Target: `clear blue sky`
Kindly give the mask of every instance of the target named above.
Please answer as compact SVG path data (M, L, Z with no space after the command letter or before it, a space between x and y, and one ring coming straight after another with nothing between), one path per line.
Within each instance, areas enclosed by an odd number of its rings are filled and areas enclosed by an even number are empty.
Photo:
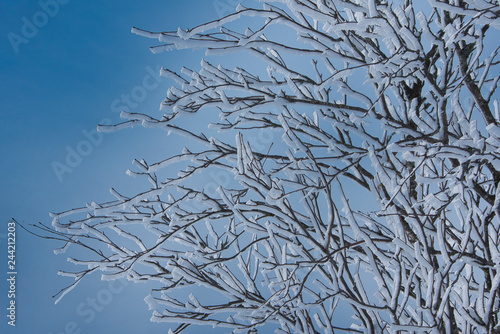
M12 216L25 225L39 222L50 225L49 212L58 212L81 206L90 201L102 202L113 199L108 190L113 186L125 191L136 184L125 173L133 158L147 157L153 153L147 147L155 140L163 140L166 146L171 145L162 133L149 133L136 129L97 137L93 131L104 118L116 123L120 119L116 111L128 103L132 111L145 112L156 111L169 85L168 81L156 82L151 74L160 65L178 70L182 65L199 66L201 52L186 51L154 55L147 49L155 42L129 33L132 26L150 30L176 30L179 26L187 28L228 13L226 9L238 3L234 0L134 1L70 1L66 0L18 1L4 1L0 2L1 27L0 134L0 188L0 266L3 278L0 283L0 333L165 333L169 326L149 323L150 313L143 299L150 289L145 285L110 286L108 282L101 282L98 275L82 283L55 306L52 296L73 280L56 275L59 268L73 269L65 255L54 255L53 250L59 244L34 237L17 228L16 328L7 325L7 224Z
M16 328L7 325L8 290L7 277L7 225L12 216L24 225L40 222L50 226L49 212L59 212L82 206L91 201L102 202L113 200L108 188L114 187L125 194L133 194L143 183L124 174L134 158L156 161L169 155L170 149L180 151L180 142L162 132L147 131L136 129L98 136L95 131L97 123L104 121L119 122L119 110L126 107L131 111L155 114L171 82L155 80L160 65L177 71L184 65L197 70L204 52L187 50L153 55L148 48L157 42L129 33L133 26L152 31L165 31L191 27L223 16L239 2L255 4L253 0L208 0L78 1L72 0L11 1L0 0L0 67L0 127L0 197L0 303L0 333L44 334L113 333L167 333L169 325L149 323L150 313L144 300L151 287L147 285L101 282L99 274L86 279L56 306L51 296L72 282L71 278L58 276L57 270L79 270L66 261L66 255L54 255L53 250L61 244L33 237L18 227L17 236ZM189 328L188 333L226 333L228 329ZM258 66L237 58L247 66ZM348 317L339 321L350 322ZM307 61L304 66L312 69ZM161 156L155 155L161 149Z

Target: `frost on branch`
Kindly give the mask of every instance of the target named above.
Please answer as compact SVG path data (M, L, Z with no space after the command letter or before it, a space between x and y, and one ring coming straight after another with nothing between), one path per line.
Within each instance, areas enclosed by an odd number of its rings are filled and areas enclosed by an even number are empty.
M72 275L78 282L88 273L101 271L104 279L116 279L125 276L130 280L151 282L155 287L145 301L153 312L152 321L169 323L179 333L190 325L211 325L242 333L257 330L270 325L279 333L330 333L340 331L375 333L491 333L498 330L500 298L500 140L498 92L499 69L498 44L500 6L497 1L475 0L384 1L380 0L275 0L250 9L239 5L234 14L187 30L154 33L133 28L134 33L160 41L153 52L187 49L205 49L207 57L198 69L163 69L161 74L174 80L160 108L165 114L122 113L125 123L100 128L105 131L137 125L159 129L187 138L184 151L175 156L159 157L155 163L137 160L129 174L150 181L142 192L130 196L113 189L114 201L56 214L52 226L69 244L76 243L94 252L87 259L71 259L85 269ZM187 114L204 127L177 126ZM206 175L217 175L219 187L207 186ZM215 65L211 59L224 59L238 66Z

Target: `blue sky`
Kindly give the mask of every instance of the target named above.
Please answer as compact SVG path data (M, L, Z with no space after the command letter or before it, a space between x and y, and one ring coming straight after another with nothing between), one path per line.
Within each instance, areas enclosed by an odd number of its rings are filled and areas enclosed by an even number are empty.
M128 177L125 173L134 158L158 161L181 150L184 143L164 133L137 128L110 134L96 134L97 123L119 122L119 111L126 108L130 111L159 115L159 105L172 82L157 77L159 66L177 70L184 66L197 70L205 52L188 50L153 55L148 49L155 41L131 34L132 26L151 31L168 31L191 27L224 16L241 1L236 0L132 1L61 0L15 1L0 0L0 13L2 21L0 28L0 97L1 101L0 162L0 269L4 278L0 281L0 333L78 334L83 333L166 333L170 325L150 323L151 312L144 301L152 286L145 284L134 284L126 281L102 282L99 275L90 276L55 306L52 296L72 282L71 278L57 276L57 270L79 270L66 261L67 255L55 255L53 250L62 244L32 236L18 227L16 237L16 328L7 324L8 303L7 228L12 216L24 225L40 223L51 225L50 212L59 212L83 206L91 201L104 202L114 199L108 190L112 187L127 195L143 188L143 181ZM264 69L257 63L250 63L238 53L238 58L229 62L242 63L253 72ZM196 328L188 328L187 333L226 333L228 329ZM298 63L299 70L312 69L309 62ZM345 190L352 195L356 193L356 187ZM358 198L365 208L370 203ZM342 317L339 321L348 323L351 319ZM244 5L253 0L241 0Z
M1 141L0 184L0 240L2 277L7 278L7 224L12 216L24 225L40 222L50 226L49 212L58 212L82 206L91 201L101 202L113 199L108 190L112 187L133 191L135 184L125 173L133 158L154 156L149 144L155 140L167 148L175 144L167 140L164 133L145 132L140 129L101 135L95 133L96 125L104 120L115 122L119 121L118 109L127 105L136 112L156 111L169 85L167 81L156 81L151 72L156 74L159 65L177 70L183 65L198 67L202 53L198 51L186 51L154 55L147 49L155 42L129 33L132 26L154 31L191 27L208 20L219 18L237 3L233 0L137 1L84 1L52 0L14 2L2 0L0 4L1 25L0 54ZM145 285L100 282L98 275L83 282L57 305L51 297L73 280L56 275L59 268L73 269L64 255L54 255L53 249L61 245L32 236L17 227L16 264L17 268L16 295L16 328L7 325L7 279L2 279L0 285L0 303L2 307L0 333L165 333L169 326L149 323L150 313L143 299L150 289Z

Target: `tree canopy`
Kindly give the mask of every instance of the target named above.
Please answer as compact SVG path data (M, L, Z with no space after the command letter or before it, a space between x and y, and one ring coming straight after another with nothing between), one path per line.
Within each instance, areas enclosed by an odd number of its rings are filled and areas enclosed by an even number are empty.
M189 48L207 50L200 69L162 69L160 74L174 81L159 109L146 114L122 112L123 123L99 127L102 132L137 126L166 130L177 145L179 136L185 137L183 152L165 157L159 144L151 143L158 151L158 160L150 163L138 158L129 174L150 181L141 193L125 195L112 188L113 201L54 214L53 232L66 243L61 252L74 243L90 251L86 258L71 260L85 269L75 273L61 272L76 281L61 293L60 298L88 274L101 271L103 280L125 277L135 281L151 281L155 286L146 301L153 312L152 321L174 323L173 333L180 333L191 324L225 327L236 332L250 332L271 324L278 333L330 333L343 331L377 333L481 333L499 331L500 277L500 137L498 96L500 5L494 0L430 0L426 1L340 0L274 0L252 8L239 5L233 14L192 28L157 33L134 28L134 33L160 41L150 49L155 53Z

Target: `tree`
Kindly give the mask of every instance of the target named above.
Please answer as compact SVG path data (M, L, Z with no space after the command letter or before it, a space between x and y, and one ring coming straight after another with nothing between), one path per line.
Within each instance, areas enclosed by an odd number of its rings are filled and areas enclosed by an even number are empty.
M279 333L361 332L376 333L490 333L499 331L500 279L500 135L497 87L499 78L498 39L500 5L494 0L430 0L426 2L369 0L270 0L259 8L238 7L235 13L191 29L155 33L133 28L134 33L159 40L160 45L152 47L152 52L205 48L208 59L202 61L200 71L162 69L161 74L175 81L161 107L163 116L122 112L125 123L99 127L102 132L142 125L189 138L183 152L154 163L136 159L132 176L147 179L151 185L142 192L129 197L112 190L116 200L53 215L53 233L66 242L62 250L75 243L93 253L84 260L71 259L86 269L75 273L60 272L75 278L75 282L62 292L60 298L86 276L101 270L103 279L111 280L126 276L131 280L153 282L157 286L145 300L154 312L151 321L179 323L173 333L180 333L190 324L226 327L236 332L251 332L272 323ZM246 63L232 69L209 63L211 59ZM191 126L196 122L178 124L188 115L208 127L201 132ZM239 32L243 22L250 27Z

